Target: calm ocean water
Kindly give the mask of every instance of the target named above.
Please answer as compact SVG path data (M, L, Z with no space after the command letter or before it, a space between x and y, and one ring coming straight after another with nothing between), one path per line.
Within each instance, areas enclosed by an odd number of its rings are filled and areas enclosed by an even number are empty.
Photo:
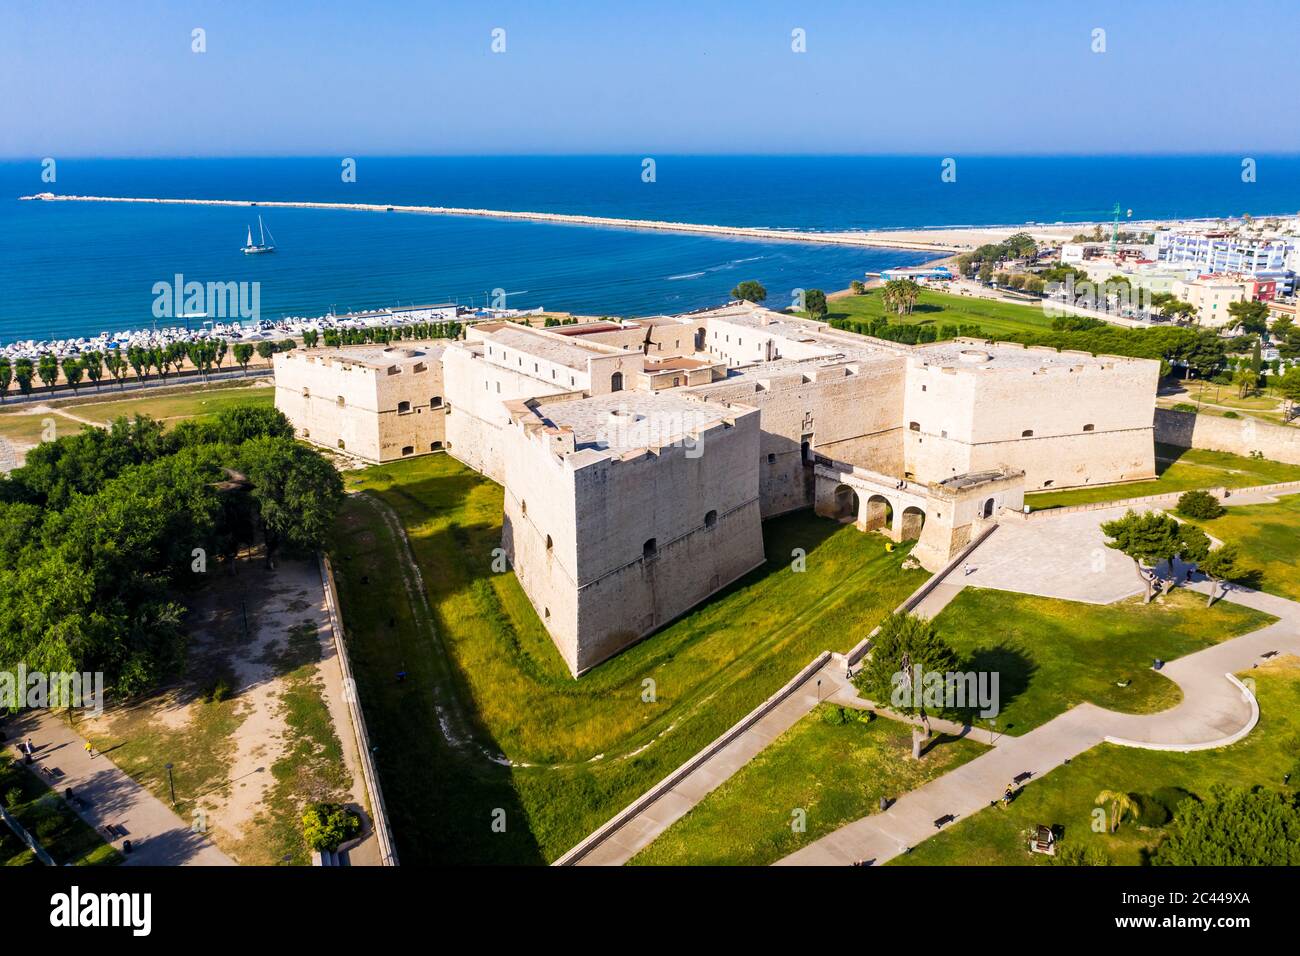
M244 208L21 203L16 196L42 191L101 195L431 204L818 230L1104 219L1117 201L1140 217L1294 213L1300 206L1300 157L1259 157L1257 182L1241 182L1241 157L959 158L956 183L941 183L938 157L685 157L657 156L656 182L643 183L641 157L358 158L356 183L342 183L339 158L214 160L61 160L55 184L41 183L39 161L0 161L0 342L85 335L152 324L153 285L181 273L187 281L259 281L263 318L429 301L483 302L490 289L506 289L509 305L596 314L637 315L682 311L723 301L738 280L756 278L768 287L772 303L783 307L796 287L842 288L863 272L924 261L923 254L661 234L536 223L323 210L271 210L269 221L280 250L273 256L246 257L238 252L252 215Z

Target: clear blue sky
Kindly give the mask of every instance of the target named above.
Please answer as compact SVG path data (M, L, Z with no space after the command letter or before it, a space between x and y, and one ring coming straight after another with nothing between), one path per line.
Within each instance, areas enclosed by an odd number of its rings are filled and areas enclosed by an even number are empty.
M1057 2L875 0L723 3L706 0L531 0L356 0L187 2L183 0L0 0L0 156L345 155L476 153L975 153L1300 152L1300 126L1294 120L1300 5L1293 0ZM206 29L207 53L191 53L191 29ZM791 52L791 29L806 30L807 53ZM506 53L491 53L491 30L506 29ZM1106 53L1090 51L1093 28L1106 30Z

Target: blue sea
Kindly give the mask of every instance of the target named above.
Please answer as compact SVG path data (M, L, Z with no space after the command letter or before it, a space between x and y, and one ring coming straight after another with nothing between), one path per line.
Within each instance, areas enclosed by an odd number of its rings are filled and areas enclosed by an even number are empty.
M356 158L356 182L343 182L340 158L107 160L59 159L54 183L42 182L40 159L0 162L0 342L71 337L153 325L154 284L161 281L259 282L262 318L443 301L482 305L491 290L505 289L509 306L626 316L679 312L719 303L740 280L757 279L769 289L771 305L786 306L795 288L839 289L868 271L925 261L924 254L538 223L351 211L279 209L266 211L279 250L272 256L245 257L238 250L256 213L244 208L17 202L17 196L44 191L115 196L316 201L459 206L812 230L1005 224L1108 219L1117 202L1137 218L1285 214L1300 210L1300 156L1256 156L1256 182L1242 182L1239 156L1117 157L958 157L955 182L942 182L939 157L656 156L654 182L644 182L641 156L547 157Z

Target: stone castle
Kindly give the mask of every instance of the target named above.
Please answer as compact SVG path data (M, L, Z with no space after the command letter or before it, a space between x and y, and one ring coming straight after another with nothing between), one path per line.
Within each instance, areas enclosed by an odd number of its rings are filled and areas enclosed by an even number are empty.
M899 541L917 539L914 555L929 570L942 566L1003 509L1021 510L1025 491L1145 479L1155 476L1153 426L1158 362L974 340L907 346L833 329L827 325L742 303L688 315L541 329L501 321L471 325L462 341L398 346L300 350L275 356L276 402L305 440L376 463L443 450L505 487L503 549L572 673L580 674L664 625L764 562L761 520L803 507Z

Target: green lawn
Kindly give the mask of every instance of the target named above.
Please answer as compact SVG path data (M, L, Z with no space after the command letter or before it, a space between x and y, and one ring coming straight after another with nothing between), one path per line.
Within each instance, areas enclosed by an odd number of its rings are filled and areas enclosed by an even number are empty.
M1258 587L1262 590L1300 601L1300 569L1296 566L1300 557L1300 496L1289 495L1281 498L1276 503L1230 507L1224 515L1211 521L1199 522L1215 538L1239 545L1245 565L1260 572Z
M274 405L274 389L266 386L218 384L206 387L198 385L191 389L130 398L112 398L107 387L99 394L82 391L82 396L93 400L61 405L62 409L76 416L105 424L120 416L147 415L171 423L186 419L208 419L227 407L242 404Z
M1113 605L1094 605L994 590L966 588L935 619L936 628L964 660L963 670L998 672L1001 712L997 717L997 730L1017 735L1032 730L1084 700L1123 713L1154 713L1176 705L1182 697L1177 685L1150 668L1153 658L1171 660L1273 623L1274 617L1222 600L1207 610L1202 596L1178 590L1161 601L1144 606L1139 597Z
M1008 808L990 807L957 822L892 862L903 865L1020 865L1049 863L1049 857L1029 853L1024 833L1035 824L1056 825L1064 828L1063 842L1101 847L1116 865L1138 865L1144 861L1144 853L1161 840L1161 828L1144 829L1127 819L1115 834L1093 832L1091 825L1096 796L1106 789L1145 796L1162 787L1177 787L1203 798L1216 783L1233 786L1263 785L1284 790L1284 775L1290 774L1289 787L1300 785L1300 660L1286 656L1249 671L1261 708L1261 721L1246 739L1228 748L1187 753L1163 752L1101 744L1028 785Z
M1146 481L1027 494L1024 499L1034 510L1120 500L1145 496L1220 486L1233 488L1300 480L1300 466L1200 449L1184 449L1176 446L1157 444L1156 449L1158 478Z
M115 864L121 861L120 854L108 844L38 777L12 761L7 754L0 757L0 796L10 814L37 839L58 865L96 865ZM4 823L0 821L0 866L39 865L35 855Z
M554 859L770 695L822 650L847 650L926 578L924 572L900 569L907 549L886 553L883 539L800 512L765 525L767 564L672 625L574 681L513 575L492 573L492 550L500 546L502 489L442 454L350 474L349 486L364 489L395 510L410 537L428 601L429 621L413 619L392 537L375 506L353 497L346 506L333 554L361 693L379 750L380 769L397 824L399 853L415 861L546 860ZM465 727L479 746L448 747L440 738L436 698L453 736ZM517 813L504 836L488 830L495 806ZM443 804L460 808L463 825L449 828L434 808ZM807 572L793 572L789 558L796 547L807 551ZM505 755L514 765L504 769L482 753Z
M882 718L866 723L827 724L822 715L833 706L823 705L787 731L630 861L637 865L768 865L859 817L878 812L881 796L893 798L917 788L989 749L970 740L939 736L920 763L911 759L912 735L910 725ZM796 810L803 810L804 832L795 832Z
M1041 332L1051 330L1051 320L1039 306L1014 304L968 296L923 290L912 312L903 316L885 309L879 289L861 295L838 298L829 302L827 320L848 319L864 322L883 317L895 323L914 325L925 324L979 325L983 336L995 338L1004 334L1030 331Z

